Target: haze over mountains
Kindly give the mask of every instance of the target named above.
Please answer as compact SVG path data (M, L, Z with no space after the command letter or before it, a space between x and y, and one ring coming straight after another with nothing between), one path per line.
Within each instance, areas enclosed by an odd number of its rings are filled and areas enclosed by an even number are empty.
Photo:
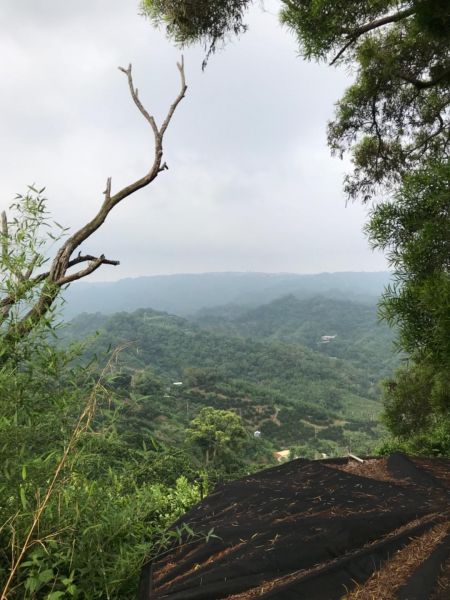
M383 434L378 419L380 410L378 381L391 375L399 359L392 351L393 331L377 320L377 300L389 280L389 273L326 273L311 275L249 273L210 273L198 275L176 275L127 279L116 282L75 285L66 293L65 317L79 313L61 333L66 340L85 339L97 332L87 347L87 355L107 358L112 348L125 346L115 367L118 389L127 401L137 402L136 415L158 439L182 441L190 420L205 406L232 410L240 414L249 433L260 429L267 450L296 446L301 455L315 456L317 452L342 454L348 446L368 454ZM174 381L183 382L183 386L172 389Z
M164 275L123 279L115 282L78 282L65 291L64 318L69 319L84 312L109 314L120 311L131 311L141 308L150 308L184 316L191 314L203 308L229 304L258 306L289 294L302 298L310 297L318 294L328 297L374 303L388 283L391 275L387 272L343 272L306 275L277 273L231 273L220 273Z

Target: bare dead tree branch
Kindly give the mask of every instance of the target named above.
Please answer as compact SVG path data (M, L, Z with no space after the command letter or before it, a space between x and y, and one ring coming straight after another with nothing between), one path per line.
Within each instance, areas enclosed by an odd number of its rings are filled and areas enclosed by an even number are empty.
M80 252L77 257L68 262L68 268L72 267L83 262L90 261L97 261L98 259L97 257L90 255L83 255L82 256ZM102 254L102 264L106 264L116 266L120 265L120 261L116 260L112 260L106 259ZM45 275L48 276L48 273Z
M120 264L120 261L107 259L102 254L101 258L90 255L82 255L79 253L77 257L69 261L68 268L72 267L83 262L88 262L98 263L98 267L104 264L116 266ZM23 286L23 291L24 291L41 283L49 277L50 272L48 271L38 275L31 280L27 277L24 277L22 281L26 281L29 280L28 284ZM7 296L0 301L0 308L12 305L18 302L23 296L18 289L14 297L10 296ZM63 278L56 283L60 286L70 283ZM79 279L85 275L74 277L78 274L71 274L70 276L72 281Z
M121 68L122 72L126 73L132 97L135 103L148 122L151 124L155 139L154 158L152 165L146 175L111 195L111 179L108 178L105 194L105 199L98 213L92 220L66 240L56 256L51 269L51 278L56 281L63 275L71 255L76 248L96 231L104 222L109 213L119 202L152 182L158 174L162 166L163 146L163 137L176 108L184 97L187 89L185 80L183 63L177 65L180 72L181 84L180 92L171 106L162 127L158 129L154 120L144 108L136 94L131 73L131 65L126 69Z
M58 280L57 284L60 286L65 285L74 281L82 278L90 274L100 267L102 264L116 265L120 264L119 261L114 261L106 259L104 255L99 256L98 258L90 257L90 262L88 266L84 269L72 274L66 276Z
M155 138L155 142L156 144L159 133L155 120L153 116L149 114L142 104L138 96L138 89L134 87L132 76L132 66L133 65L129 64L128 68L119 67L119 70L124 73L127 77L130 91L132 98L135 104L141 113L150 125L153 131Z
M25 281L24 290L33 285L43 284L37 300L28 312L18 323L14 323L6 335L22 337L28 334L48 311L57 297L62 286L87 276L104 264L118 265L119 261L106 259L103 254L99 257L78 254L76 258L71 258L74 251L102 226L112 209L123 200L151 183L161 171L168 169L167 165L163 160L163 138L178 105L185 96L187 88L184 69L183 57L177 65L180 76L180 91L171 105L160 128L155 119L142 104L133 81L131 63L128 68L118 67L127 77L132 100L151 127L154 139L154 153L153 160L147 173L114 194L111 191L112 179L108 177L104 193L104 200L96 215L87 223L66 239L55 255L49 271L31 278L35 265L31 265L23 276ZM0 309L7 312L24 297L20 292L0 300ZM7 252L7 223L2 214L2 252ZM74 273L67 273L68 269L83 262L89 262L88 266Z
M165 119L162 124L161 128L159 132L161 139L164 135L176 109L178 105L184 97L187 87L185 79L184 64L184 56L181 57L181 62L176 64L180 74L181 84L181 90L179 94L175 100L170 107L167 115Z

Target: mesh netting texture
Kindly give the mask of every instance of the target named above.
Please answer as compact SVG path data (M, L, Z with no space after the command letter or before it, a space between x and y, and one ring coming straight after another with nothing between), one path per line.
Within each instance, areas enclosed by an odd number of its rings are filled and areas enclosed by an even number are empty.
M173 527L186 523L201 537L178 543L153 562L147 563L142 569L139 600L244 600L254 598L288 600L332 600L347 599L449 600L450 593L450 459L418 459L396 453L387 458L370 458L361 463L347 458L316 461L298 459L221 486L183 516ZM212 529L216 537L204 538Z

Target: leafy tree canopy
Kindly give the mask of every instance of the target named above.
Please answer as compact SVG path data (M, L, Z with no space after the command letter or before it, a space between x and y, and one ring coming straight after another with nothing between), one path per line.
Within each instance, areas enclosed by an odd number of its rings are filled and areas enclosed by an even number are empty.
M447 366L450 353L450 323L449 319L450 277L450 162L434 163L404 177L404 184L391 201L382 202L373 210L367 230L375 248L385 250L391 267L395 270L395 281L385 292L381 305L382 316L399 328L402 347L412 356L418 359L426 358L443 367Z
M390 264L395 270L395 283L388 287L381 301L380 308L383 317L399 329L399 345L410 355L410 363L397 373L396 380L387 382L385 389L385 418L390 430L397 436L404 439L421 435L429 431L434 444L443 452L449 452L449 442L442 442L450 427L450 373L449 369L450 341L450 162L426 164L423 168L404 177L403 187L395 195L394 201L381 203L373 210L371 220L367 229L375 246L387 251ZM441 442L436 441L436 427L444 426Z
M430 157L448 157L450 143L448 126L450 98L450 6L447 0L410 0L402 2L395 0L281 0L281 21L296 34L302 55L309 59L329 61L333 64L356 64L356 78L337 105L335 119L329 126L329 146L339 156L350 150L354 166L353 173L346 177L345 190L349 196L369 200L381 185L390 187L399 183L401 175ZM251 3L247 0L143 0L142 8L155 22L164 24L169 36L181 45L201 40L208 48L207 57L230 36L245 32L245 12Z
M246 431L242 423L242 419L234 412L225 410L218 410L211 407L205 407L200 412L198 416L192 420L191 426L187 431L187 435L189 440L200 447L204 451L206 465L212 457L213 460L221 453L227 450L232 450L236 451L240 448L247 437Z
M166 26L168 35L178 43L183 44L198 41L203 42L208 49L207 57L204 62L204 67L210 54L216 50L217 45L230 35L236 35L246 31L247 27L244 23L244 17L247 7L251 4L251 0L143 0L141 4L143 13L150 17L157 25L162 24Z

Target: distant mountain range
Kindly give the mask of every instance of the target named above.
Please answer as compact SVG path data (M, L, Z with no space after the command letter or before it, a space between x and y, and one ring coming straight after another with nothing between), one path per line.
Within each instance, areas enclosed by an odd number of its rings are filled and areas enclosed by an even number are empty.
M133 311L140 308L151 308L185 316L190 315L203 308L230 304L254 307L268 303L278 298L291 294L299 298L308 298L319 294L326 297L363 302L374 303L390 280L390 272L343 272L306 275L275 273L230 273L185 274L141 277L124 279L114 282L78 282L70 286L64 293L65 304L62 311L65 318L69 319L83 312L110 314L120 311Z

